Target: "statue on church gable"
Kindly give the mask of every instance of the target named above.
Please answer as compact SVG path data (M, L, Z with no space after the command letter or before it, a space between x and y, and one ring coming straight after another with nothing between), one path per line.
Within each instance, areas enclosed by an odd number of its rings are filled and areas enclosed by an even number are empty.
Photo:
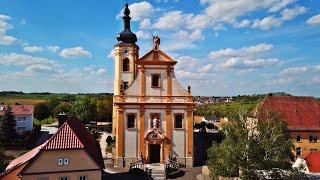
M154 45L153 50L157 50L155 51L159 50L160 42L160 38L156 35L154 36L153 37L153 47Z
M152 128L159 128L159 121L156 116L152 121Z

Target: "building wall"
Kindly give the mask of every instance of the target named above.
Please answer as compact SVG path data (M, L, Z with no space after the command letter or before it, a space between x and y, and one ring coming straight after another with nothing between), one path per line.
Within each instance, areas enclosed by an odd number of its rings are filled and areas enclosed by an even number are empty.
M89 156L83 149L75 149L73 150L45 150L41 152L40 153L32 163L26 169L24 173L25 174L44 172L49 173L57 172L70 171L88 170L99 169L99 167ZM58 165L58 158L63 158L68 156L69 160L69 165Z
M0 177L1 180L18 180L22 179L18 176L21 171L27 164L27 163L23 165L12 171L6 175L2 177Z
M79 172L59 173L45 173L29 175L26 175L22 177L22 180L37 180L42 177L46 177L50 180L59 180L60 177L69 177L70 180L79 180L79 177L82 176L87 176L89 180L98 180L102 179L101 175L101 171L83 171Z
M290 135L293 141L295 147L294 151L294 152L296 156L296 152L295 150L297 147L301 147L302 151L301 157L303 157L307 156L310 151L310 149L318 149L316 150L320 151L320 139L316 142L315 143L311 142L309 142L309 136L312 135L316 135L318 138L320 138L320 131L292 131L291 130ZM296 139L298 135L300 135L301 139L300 143L299 141L298 143Z
M16 121L16 129L18 129L18 127L25 127L26 129L26 131L32 131L33 129L33 116L32 114L30 115L15 115L14 117ZM26 117L26 121L18 121L19 116L20 117Z

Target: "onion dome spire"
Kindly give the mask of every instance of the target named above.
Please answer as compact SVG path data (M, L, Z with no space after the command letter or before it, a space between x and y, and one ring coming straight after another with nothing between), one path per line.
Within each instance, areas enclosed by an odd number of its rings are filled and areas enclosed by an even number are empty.
M122 42L125 43L133 43L137 42L137 36L133 33L131 31L130 27L130 23L131 17L128 15L130 15L130 11L127 3L125 6L123 19L124 25L124 30L120 33L117 36L117 40Z

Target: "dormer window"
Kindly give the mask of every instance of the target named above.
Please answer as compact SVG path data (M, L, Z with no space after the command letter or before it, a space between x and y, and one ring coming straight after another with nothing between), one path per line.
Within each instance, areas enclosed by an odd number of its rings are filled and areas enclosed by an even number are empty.
M123 59L123 63L122 66L123 64L122 68L123 72L128 72L130 68L130 63L128 58L124 58L126 59Z
M154 88L156 88L160 87L160 75L158 74L152 74L151 77L151 84L152 82L151 86Z

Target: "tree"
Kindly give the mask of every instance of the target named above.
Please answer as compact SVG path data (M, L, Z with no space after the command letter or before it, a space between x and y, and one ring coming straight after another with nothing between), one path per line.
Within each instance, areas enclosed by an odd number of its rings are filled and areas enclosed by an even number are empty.
M88 98L80 98L76 100L72 107L72 110L71 115L75 116L79 119L84 123L88 123L89 121L93 121L97 119L95 119L96 111L96 104L93 102Z
M0 131L0 136L1 142L11 142L17 138L16 127L16 122L12 113L12 110L10 106L8 106L8 107L5 111L5 113L3 117L1 118Z
M55 118L57 118L59 113L64 112L68 115L70 113L72 106L67 103L62 103L55 107L54 111L53 109L53 114Z
M236 117L232 118L229 123L223 126L222 131L225 137L221 144L215 144L208 150L208 162L207 162L213 177L223 176L230 177L239 176L243 179L257 179L257 170L269 170L273 168L277 168L292 171L290 162L291 152L293 145L290 139L286 125L276 114L269 114L266 120L255 121L246 118L246 113L239 113Z
M0 149L0 173L4 171L9 164L11 160L12 162L13 158L14 157L6 155L3 150Z
M47 103L48 108L50 113L50 116L54 117L54 115L55 111L54 111L56 107L60 105L60 100L57 98L51 98Z
M45 103L39 103L35 105L34 112L34 116L37 120L41 121L45 119L49 118L50 114L49 108L47 104Z

